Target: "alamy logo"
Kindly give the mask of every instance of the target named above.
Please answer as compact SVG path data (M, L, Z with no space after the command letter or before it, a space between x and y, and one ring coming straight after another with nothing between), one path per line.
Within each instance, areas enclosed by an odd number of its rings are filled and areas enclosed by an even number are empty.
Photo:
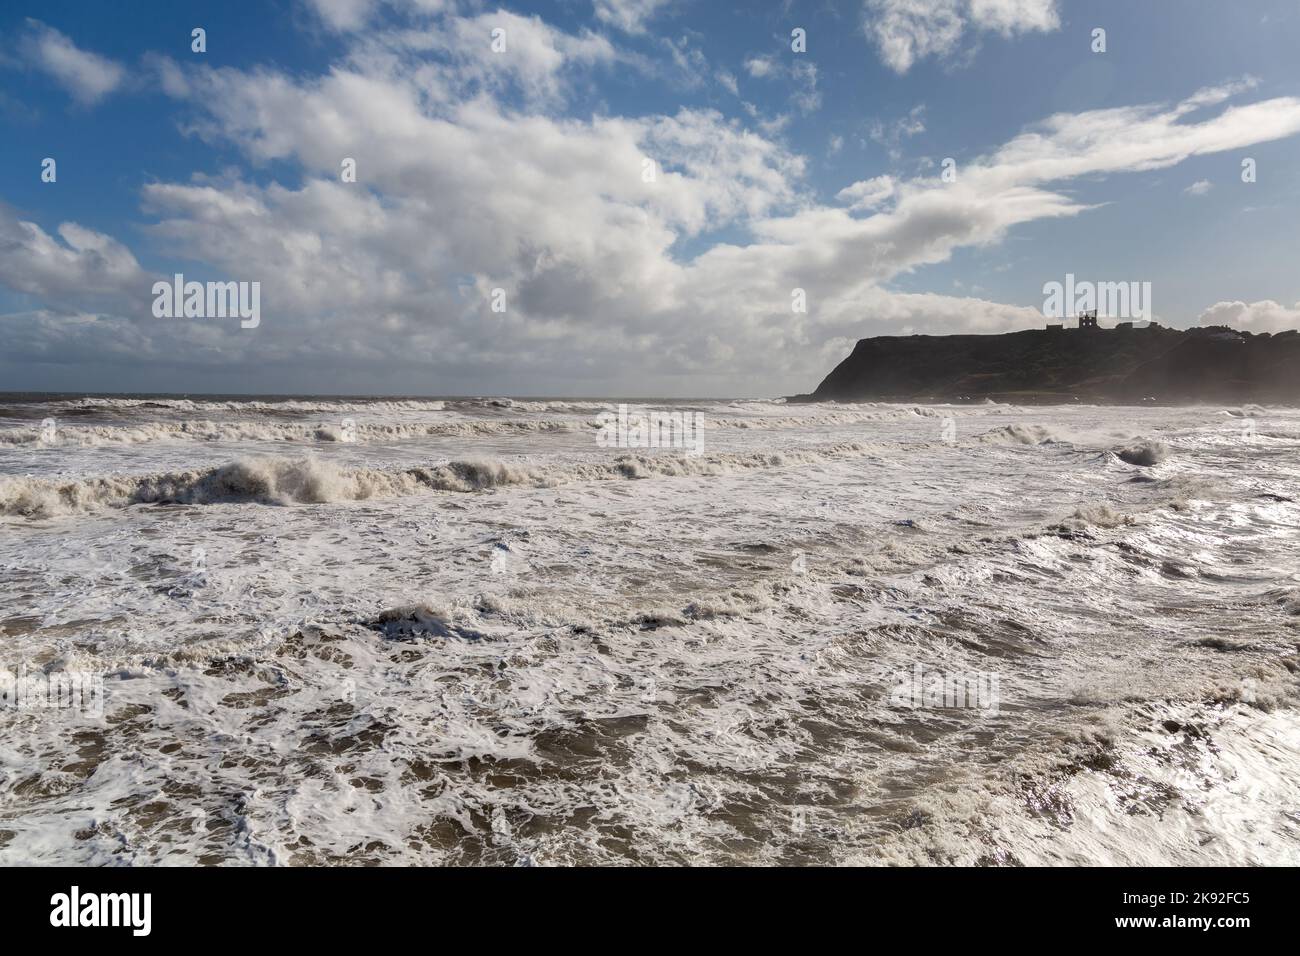
M1051 281L1043 285L1044 302L1043 313L1045 318L1063 318L1095 311L1104 317L1112 318L1152 320L1150 281L1106 282L1077 281L1072 273L1066 276L1065 283Z
M101 717L104 712L104 682L101 674L79 671L65 671L48 674L42 672L28 674L24 664L16 674L6 669L0 669L0 708L20 711L53 710L73 711L89 717Z
M55 927L130 927L136 937L149 936L151 929L151 893L81 893L78 886L73 885L69 893L54 894L51 898L50 924Z
M598 428L597 443L599 447L638 448L683 448L694 454L703 452L703 414L699 412L638 411L620 403L617 412L602 412L597 417Z
M241 328L252 329L260 326L260 281L207 282L185 281L183 274L174 274L173 282L159 281L152 286L152 292L155 297L152 310L156 318L241 318Z
M927 672L918 662L910 675L905 671L895 674L895 685L889 697L890 706L897 707L936 709L941 708L977 709L997 713L1000 705L999 674L991 672L962 672L946 673L932 670Z

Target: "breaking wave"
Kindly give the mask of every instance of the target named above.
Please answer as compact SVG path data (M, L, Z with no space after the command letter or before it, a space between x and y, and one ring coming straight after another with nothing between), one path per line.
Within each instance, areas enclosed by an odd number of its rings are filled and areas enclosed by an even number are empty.
M434 466L397 469L366 468L346 470L314 457L276 458L249 458L215 468L146 476L113 476L66 481L28 476L0 478L0 515L42 517L142 504L209 504L251 502L269 504L317 503L403 496L435 491L464 493L509 486L545 487L578 481L618 480L673 476L711 476L750 469L805 464L868 454L869 447L852 442L817 449L763 454L672 455L622 455L609 460L533 466L489 460L454 461Z
M575 415L566 419L445 418L434 421L423 421L291 422L253 418L227 421L208 419L166 420L126 425L61 425L53 442L37 427L22 427L0 430L0 446L47 446L59 444L86 447L126 445L160 442L378 443L415 440L430 437L500 437L572 432L599 428L600 422L593 415L611 411L617 406L557 402L533 403L502 399L428 403L379 403L368 406L310 403L221 403L220 410L245 412L271 409L299 413L330 411L342 415L353 412L443 410L492 408L525 413L555 412ZM800 416L782 415L724 416L703 414L704 429L783 429L805 427L829 427L947 417L948 411L920 406L872 406L863 408L834 408ZM1037 427L1016 425L997 430L1025 443L1036 443L1030 433ZM215 411L219 403L172 402L165 407L187 411ZM695 406L671 406L671 412L690 410ZM151 409L163 403L140 403ZM636 405L636 411L652 407Z
M1011 424L988 431L979 436L979 441L986 444L1025 445L1037 445L1050 443L1060 440L1055 434L1042 426L1021 424Z
M1169 447L1162 442L1151 440L1139 440L1119 449L1116 453L1117 457L1127 463L1135 465L1148 467L1153 466L1167 459L1170 453Z
M91 446L177 441L226 442L377 442L407 440L425 437L470 437L569 431L583 426L580 422L543 420L521 421L474 420L427 423L359 423L349 426L337 423L295 424L197 421L165 422L126 427L98 426L63 427L58 432L57 443ZM0 433L0 444L21 445L50 444L39 429L19 428Z

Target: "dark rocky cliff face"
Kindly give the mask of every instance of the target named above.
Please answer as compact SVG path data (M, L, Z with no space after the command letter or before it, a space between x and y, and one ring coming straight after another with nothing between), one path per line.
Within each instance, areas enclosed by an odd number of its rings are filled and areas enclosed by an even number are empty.
M942 400L985 398L1024 402L1083 401L1231 402L1248 401L1300 402L1300 332L1254 335L1220 327L1183 331L1156 327L1118 330L1033 330L997 335L879 337L859 340L852 353L824 379L812 395L798 396L801 401Z

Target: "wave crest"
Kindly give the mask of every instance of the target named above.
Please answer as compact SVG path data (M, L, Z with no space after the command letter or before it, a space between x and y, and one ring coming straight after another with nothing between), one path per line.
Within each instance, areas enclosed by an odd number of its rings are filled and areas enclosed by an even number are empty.
M481 458L401 469L366 468L346 470L315 457L275 458L247 458L215 468L145 476L118 475L67 481L22 476L0 479L0 515L42 517L142 504L204 504L252 502L268 504L317 503L403 496L434 491L467 493L514 486L546 487L561 483L677 476L709 476L750 469L789 466L859 456L868 452L870 447L856 443L844 443L819 449L778 454L658 455L622 455L612 459L530 466Z

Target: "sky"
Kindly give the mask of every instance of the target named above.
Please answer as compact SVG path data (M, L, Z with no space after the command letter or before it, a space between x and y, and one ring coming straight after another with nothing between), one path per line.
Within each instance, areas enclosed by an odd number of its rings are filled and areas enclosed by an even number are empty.
M1300 201L1300 2L1296 0L812 0L561 0L500 4L461 0L295 0L110 3L7 3L0 15L0 390L295 394L757 397L809 392L862 336L995 332L1040 327L1048 282L1150 282L1153 318L1173 327L1224 324L1262 333L1300 326L1297 214ZM159 317L155 282L258 282L259 323L219 316Z

